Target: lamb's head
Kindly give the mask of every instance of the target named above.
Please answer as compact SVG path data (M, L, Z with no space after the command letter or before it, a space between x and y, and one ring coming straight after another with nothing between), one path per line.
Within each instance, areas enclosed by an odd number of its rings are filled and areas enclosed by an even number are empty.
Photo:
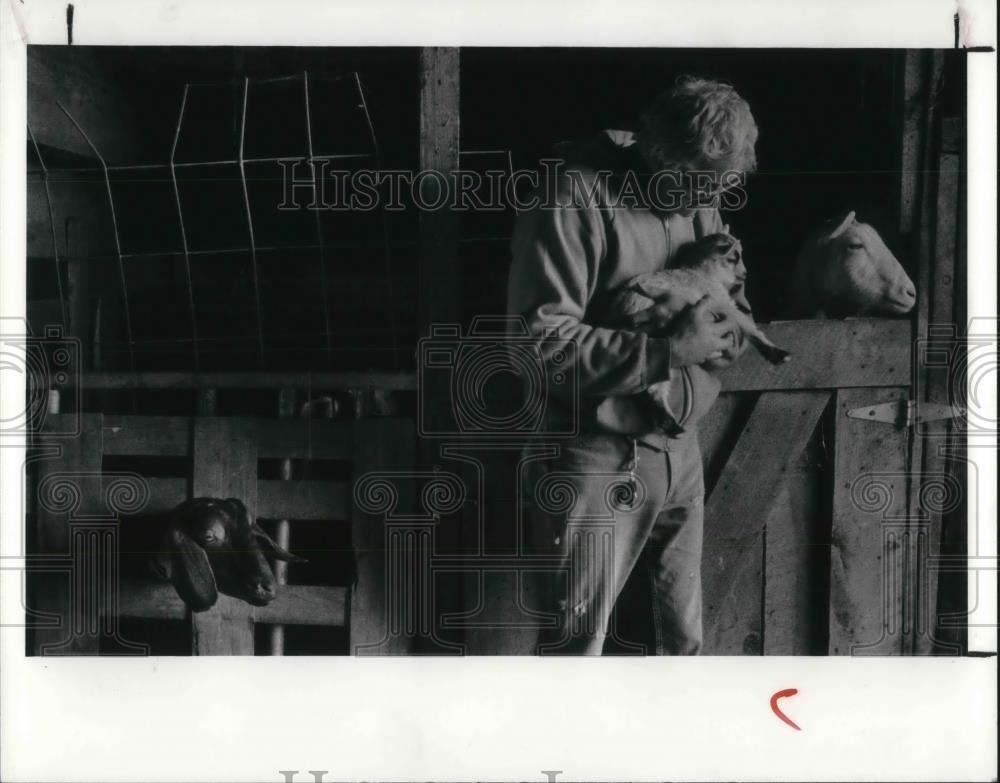
M728 291L736 290L746 279L747 271L743 261L742 246L739 240L727 233L713 233L682 246L671 263L672 267L697 269L707 277L719 283Z
M172 553L171 578L181 598L195 611L202 611L214 605L219 591L259 606L267 605L276 595L276 581L269 559L298 562L302 560L279 546L256 521L251 521L243 503L236 499L197 498L181 504L173 511L169 534Z
M833 317L869 315L900 315L909 312L917 301L913 283L902 266L873 227L857 220L853 211L838 220L828 221L821 229L807 240L798 257L793 285L793 300L798 314L814 315L819 311Z

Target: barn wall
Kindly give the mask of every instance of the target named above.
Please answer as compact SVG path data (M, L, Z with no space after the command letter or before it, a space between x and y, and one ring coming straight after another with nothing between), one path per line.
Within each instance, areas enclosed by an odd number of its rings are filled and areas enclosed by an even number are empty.
M964 135L941 120L959 115L960 61L905 59L893 52L630 52L463 50L432 50L389 53L342 51L332 60L302 52L206 51L160 54L157 67L125 78L123 54L80 53L80 83L59 77L63 65L36 50L31 102L39 105L58 95L75 108L99 150L114 149L115 160L164 162L183 82L208 72L213 80L317 67L331 73L358 68L366 78L385 167L533 167L557 140L610 127L633 127L636 113L661 86L690 69L731 79L752 104L761 129L760 171L750 182L747 208L728 216L736 235L744 234L752 302L765 320L786 314L788 270L804 234L833 213L851 208L878 227L913 275L925 281L916 335L934 318L948 318L963 291L958 264L948 283L936 257L962 255L957 208L949 211L963 152L953 142ZM780 473L763 499L745 498L759 534L741 540L735 579L710 586L726 603L708 607L707 652L730 654L817 654L864 642L881 606L859 605L845 589L852 569L870 572L881 539L877 515L865 520L867 537L837 538L835 464L852 459L837 408L839 389L878 389L895 399L908 393L897 377L817 381L817 373L850 365L831 343L829 351L805 349L790 381L750 367L740 388L725 395L702 427L708 486L717 496L713 522L733 532L746 520L716 485L730 464L763 460L770 435L746 439L746 427L793 409L807 413L794 452L766 457ZM503 312L512 213L419 216L410 211L382 225L350 221L329 229L351 231L376 249L340 248L327 259L341 351L325 355L305 337L271 341L263 363L254 348L246 253L217 262L202 291L221 326L246 321L247 335L205 332L218 340L216 370L413 368L416 338L432 323ZM103 301L104 368L123 368L120 274L100 177L54 176L49 181L56 228L55 244L44 190L38 177L29 185L29 286L41 314L57 286L53 258L87 258L63 270L67 298L75 298L76 334L89 339L97 298ZM532 632L522 621L539 607L519 585L516 569L481 570L472 557L463 574L442 569L434 633L474 654L530 650ZM419 444L420 467L454 469L483 494L470 494L465 509L436 521L437 554L509 554L517 539L510 453L497 448L472 455L444 454L437 440ZM125 265L138 330L154 340L188 339L184 273L170 202L128 216L124 250L149 254ZM320 279L316 257L281 251L300 228L276 230L277 254L260 256L274 333L304 314L317 315ZM64 169L88 152L46 110L36 109L42 149ZM194 396L169 392L90 401L105 410L194 406ZM274 415L274 396L234 393L216 412ZM190 369L188 346L171 354L159 346L145 354L136 369ZM218 210L203 204L201 231L228 220L239 230L241 208L220 200ZM907 185L907 154L952 173ZM924 134L900 143L899 110L912 100ZM955 512L933 521L933 538L957 541L961 523ZM217 103L226 113L224 143L231 143L237 92ZM398 314L396 350L385 346L385 315ZM476 623L443 622L443 614L477 608ZM417 413L415 400L401 395L409 438ZM363 409L339 396L341 416L351 417ZM788 73L808 98L790 98ZM299 333L315 336L316 322L298 321ZM625 639L643 640L646 628L626 630ZM132 248L130 236L164 243ZM370 454L393 453L391 444L378 442ZM141 107L142 130L126 108ZM845 392L859 405L871 395ZM813 327L788 324L790 336ZM613 83L605 78L610 67L622 76ZM898 438L884 448L897 455ZM394 300L383 299L391 280Z

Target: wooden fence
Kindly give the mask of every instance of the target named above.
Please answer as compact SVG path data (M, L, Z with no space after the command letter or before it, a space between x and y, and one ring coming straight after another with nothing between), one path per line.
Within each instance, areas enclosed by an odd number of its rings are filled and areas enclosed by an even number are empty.
M311 480L276 479L258 479L258 460L279 460L284 469L290 460L337 460L350 463L352 478L374 470L412 470L416 458L414 428L409 420L388 417L341 420L195 416L72 414L48 415L45 429L51 433L79 432L72 438L39 440L40 451L50 453L38 462L36 512L40 553L51 557L69 556L72 579L47 574L39 591L40 608L61 618L56 627L36 629L35 652L98 653L102 636L116 636L113 621L96 621L96 615L163 620L190 620L194 654L254 654L254 624L272 625L271 654L282 654L282 625L348 626L352 651L379 645L386 636L383 530L352 502L352 479L343 481ZM116 486L121 491L121 471L105 472L101 465L108 456L127 466L128 458L177 457L190 459L190 476L178 478L143 477L130 488L129 514L165 513L191 496L240 497L254 518L276 521L279 541L287 542L289 527L301 519L350 526L357 577L355 587L284 584L272 604L258 608L222 594L211 611L191 614L168 583L118 580L113 553L95 566L93 540L80 542L91 551L74 552L74 531L96 521L115 525L122 510L115 505ZM91 376L84 382L92 388L162 388L162 378ZM99 584L82 585L80 574L100 571ZM76 496L70 506L51 501L61 492ZM193 378L175 378L171 387L196 385ZM144 497L136 506L135 494Z

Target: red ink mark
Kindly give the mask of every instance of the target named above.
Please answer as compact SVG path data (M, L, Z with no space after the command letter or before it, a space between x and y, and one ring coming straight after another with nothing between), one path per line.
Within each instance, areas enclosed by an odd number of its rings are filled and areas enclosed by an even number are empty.
M795 688L789 688L774 693L770 699L770 707L777 717L796 730L802 731L800 727L785 715L777 705L778 700L784 698L796 695L799 691Z

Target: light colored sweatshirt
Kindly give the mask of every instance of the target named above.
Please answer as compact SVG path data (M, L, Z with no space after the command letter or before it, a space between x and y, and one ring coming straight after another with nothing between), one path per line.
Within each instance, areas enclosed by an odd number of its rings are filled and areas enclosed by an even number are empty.
M537 339L548 370L559 364L552 358L569 341L575 344L576 384L551 384L547 416L576 415L582 430L595 426L594 411L606 395L632 397L638 411L645 401L636 395L654 383L672 379L671 407L686 432L713 405L720 387L714 375L698 367L670 370L669 340L635 331L602 327L602 311L614 290L634 276L665 268L683 244L724 229L716 209L696 210L689 218L677 213L665 213L620 197L624 172L632 169L641 180L642 167L631 132L605 131L594 139L557 145L557 152L566 164L549 188L559 206L544 203L520 213L515 225L508 290L508 314L524 318L530 334ZM637 439L663 449L668 439L650 423L649 430ZM598 171L616 171L616 176L600 179ZM557 334L559 339L540 339L547 334Z

